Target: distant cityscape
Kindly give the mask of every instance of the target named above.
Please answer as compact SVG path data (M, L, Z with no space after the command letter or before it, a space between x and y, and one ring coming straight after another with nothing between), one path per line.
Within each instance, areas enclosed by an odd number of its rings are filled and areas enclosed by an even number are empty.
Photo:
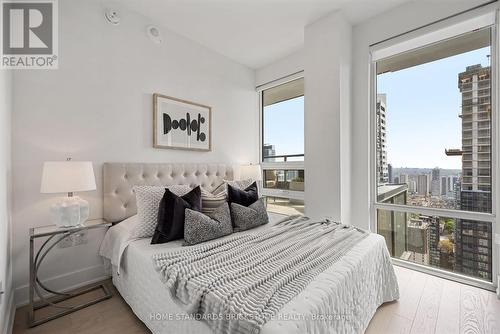
M460 195L461 183L461 170L447 170L437 167L432 169L414 168L393 168L389 165L388 169L389 171L388 183L393 184L406 184L408 187L408 195L407 204L411 205L435 208L457 209L457 199Z
M443 160L448 156L462 156L462 170L434 168L394 168L388 161L386 136L387 116L387 97L384 93L377 96L377 154L378 202L434 208L452 209L479 212L491 212L491 103L490 68L474 64L458 75L458 85L462 98L462 112L457 112L462 124L462 147L443 149ZM378 233L384 236L389 250L394 257L488 280L492 280L492 223L406 213L378 210Z

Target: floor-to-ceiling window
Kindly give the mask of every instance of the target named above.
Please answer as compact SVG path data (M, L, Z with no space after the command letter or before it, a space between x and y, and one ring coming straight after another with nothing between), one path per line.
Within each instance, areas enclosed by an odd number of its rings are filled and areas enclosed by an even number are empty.
M372 93L372 170L373 184L372 199L378 233L384 236L391 255L401 263L411 263L418 267L436 268L443 275L471 281L484 286L492 286L496 269L494 247L495 218L494 213L496 155L494 122L496 118L495 110L496 36L494 16L488 14L435 31L430 30L426 33L383 47L375 47L372 51L373 88Z
M261 157L263 172L263 184L262 191L267 199L268 210L288 214L302 214L304 210L304 189L305 185L304 156L304 78L296 78L278 85L261 90Z

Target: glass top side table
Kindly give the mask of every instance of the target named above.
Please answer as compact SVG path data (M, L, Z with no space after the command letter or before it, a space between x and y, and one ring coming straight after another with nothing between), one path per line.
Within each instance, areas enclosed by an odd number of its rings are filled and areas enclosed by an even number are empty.
M44 260L49 252L67 237L79 232L99 228L107 228L112 225L102 219L87 220L83 225L79 225L74 227L59 227L52 225L31 228L29 229L30 245L29 311L28 322L29 326L33 327L63 316L92 305L112 297L111 292L105 284L101 283L90 285L82 289L78 289L73 291L57 291L46 286L38 277L38 272ZM71 305L61 305L61 303L70 299L102 288L103 296L97 298L81 304ZM47 307L53 307L58 311L37 320L34 312ZM35 253L35 239L45 238L40 248ZM40 299L35 302L35 295ZM47 294L54 295L47 298Z

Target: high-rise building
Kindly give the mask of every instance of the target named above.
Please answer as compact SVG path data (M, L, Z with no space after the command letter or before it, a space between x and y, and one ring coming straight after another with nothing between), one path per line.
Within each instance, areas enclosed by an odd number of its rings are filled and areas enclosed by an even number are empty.
M408 175L409 174L402 173L401 175L400 173L399 179L400 183L408 183L409 180Z
M460 117L462 121L462 150L448 150L459 152L462 157L462 177L460 182L461 186L459 195L456 199L458 208L465 211L486 212L491 212L491 90L490 67L483 67L479 64L467 67L465 72L460 73L458 77L458 86L462 95L462 111ZM474 221L463 219L457 219L455 227L455 271L490 280L492 279L492 237L491 224L487 222Z
M378 183L389 183L389 176L387 160L386 133L386 94L377 94L376 123L377 121L377 134L376 139L377 169Z
M393 171L392 166L391 164L386 165L388 166L388 181L389 183L393 183L394 181L393 175ZM397 182L395 182L395 183L399 183Z
M411 193L416 193L417 191L417 184L415 180L408 180L407 185L408 183L408 191Z
M440 190L440 195L444 196L447 195L448 191L448 188L449 178L445 176L443 176L441 177Z
M461 188L461 184L458 176L449 176L448 179L448 187L449 185L447 196L450 198L457 200L459 197L460 190ZM459 205L457 205L456 209L459 209ZM458 186L457 188L457 184L459 184Z
M420 215L420 219L427 223L428 227L428 234L429 238L428 242L429 250L429 264L433 266L440 267L441 261L441 253L439 249L440 235L440 226L439 217L434 217Z
M454 186L458 179L458 177L456 176L448 176L447 179L447 192L453 192L454 190Z
M440 169L437 167L433 169L431 175L431 194L434 196L439 196L440 194Z
M404 258L408 258L415 262L440 267L441 259L441 253L439 249L440 233L440 225L438 217L424 216L426 215L419 215L419 217L410 219L407 227L408 241L407 252L403 256Z
M270 144L264 144L263 147L263 156L266 162L274 162L275 160L275 158L265 158L268 157L272 157L276 155L275 146Z
M407 245L407 252L405 253L410 253L412 255L404 254L403 253L403 257L407 257L413 261L417 263L429 265L429 228L428 224L421 219L415 219L413 218L409 220L407 228L407 236L408 240Z
M418 175L417 180L417 192L419 195L426 196L429 194L429 178L430 180L429 175L425 174L420 174L422 175Z
M460 209L460 205L461 189L461 182L460 180L456 180L458 181L454 183L454 191L453 189L454 194L455 206L456 209Z
M480 65L468 66L466 71L459 74L459 87L462 94L462 112L461 116L462 122L462 190L467 191L478 191L491 192L491 108L490 67L483 67Z

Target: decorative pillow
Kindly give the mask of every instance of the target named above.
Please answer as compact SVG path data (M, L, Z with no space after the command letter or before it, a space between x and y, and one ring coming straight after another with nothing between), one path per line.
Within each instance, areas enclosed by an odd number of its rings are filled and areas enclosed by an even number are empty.
M165 189L167 188L176 195L181 196L192 190L188 185L173 185L168 187L158 186L136 186L132 189L135 192L137 205L138 222L131 233L131 238L142 238L151 237L154 233L158 218L158 210L160 202L165 193Z
M228 184L227 188L228 200L229 203L236 203L247 207L252 204L258 200L258 190L257 183L253 182L252 184L243 190L234 187Z
M255 181L252 179L246 179L244 180L226 180L217 187L212 191L212 194L217 195L222 195L227 196L227 185L229 185L233 187L233 188L237 188L243 190L249 186Z
M263 197L247 207L236 203L231 203L231 217L235 232L247 230L261 225L267 224L269 220Z
M208 215L225 203L227 202L227 198L226 194L219 194L217 195L202 188L201 190L202 206L202 212L206 215Z
M231 234L233 231L231 220L231 216L229 208L229 204L226 202L207 215L190 209L185 209L184 238L185 242L184 245L192 245Z
M176 195L168 189L165 190L165 194L161 200L158 212L158 222L153 236L150 244L158 244L184 238L185 209L191 209L197 211L201 211L201 194L200 185L193 189L193 190L181 197Z

